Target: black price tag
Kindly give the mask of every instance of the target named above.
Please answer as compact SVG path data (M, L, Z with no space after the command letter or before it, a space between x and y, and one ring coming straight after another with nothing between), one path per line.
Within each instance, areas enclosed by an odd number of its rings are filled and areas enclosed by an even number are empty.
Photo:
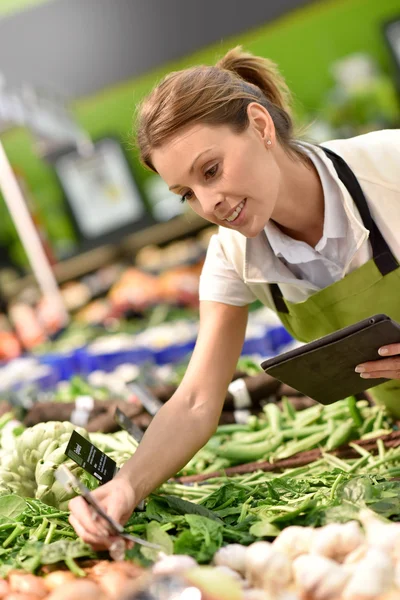
M142 430L134 423L127 416L124 412L117 407L114 414L114 419L119 426L126 431L138 442L140 442L144 435Z
M148 388L141 384L132 383L128 386L131 393L135 395L145 409L150 415L154 416L163 405L163 404L158 398L154 396Z
M103 484L111 480L117 472L117 467L116 462L95 446L89 441L73 430L65 454L77 464Z

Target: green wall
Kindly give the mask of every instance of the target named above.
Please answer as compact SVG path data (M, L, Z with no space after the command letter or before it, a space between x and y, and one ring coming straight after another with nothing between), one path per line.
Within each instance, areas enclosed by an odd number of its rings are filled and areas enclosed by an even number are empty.
M294 94L296 112L302 120L316 116L333 81L329 70L332 62L350 53L361 51L371 53L385 73L393 73L394 69L383 36L382 26L384 22L400 16L399 0L320 0L259 28L223 41L176 62L168 64L146 75L105 90L93 96L78 100L73 108L78 121L94 138L106 134L117 134L126 145L134 172L141 183L147 174L138 164L130 145L133 109L140 98L149 91L157 80L167 72L200 62L211 64L230 47L239 43L254 53L267 56L277 62ZM52 236L60 238L71 234L63 219L62 194L50 169L33 154L28 132L21 129L2 135L10 160L23 170L31 190L39 204ZM0 218L6 209L0 205Z

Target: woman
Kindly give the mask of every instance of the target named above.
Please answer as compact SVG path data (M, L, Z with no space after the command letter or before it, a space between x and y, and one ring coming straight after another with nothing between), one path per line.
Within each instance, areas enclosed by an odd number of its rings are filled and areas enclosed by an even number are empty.
M400 131L384 131L315 146L294 140L289 109L289 91L272 62L246 53L237 48L230 51L215 67L197 67L171 74L143 101L138 120L138 141L143 163L166 181L169 187L205 219L220 226L219 234L211 240L200 284L200 328L197 344L181 386L152 421L137 452L112 481L98 489L95 495L109 514L124 523L139 502L182 467L203 446L216 429L225 394L239 356L244 338L249 304L257 298L277 312L286 328L298 339L307 342L376 313L386 313L400 322L400 235ZM71 501L71 522L82 539L94 545L107 545L111 543L105 523L93 523L90 511L79 497ZM361 377L400 378L400 344L380 349L383 358L357 368ZM400 412L400 382L391 381L380 390L379 398Z

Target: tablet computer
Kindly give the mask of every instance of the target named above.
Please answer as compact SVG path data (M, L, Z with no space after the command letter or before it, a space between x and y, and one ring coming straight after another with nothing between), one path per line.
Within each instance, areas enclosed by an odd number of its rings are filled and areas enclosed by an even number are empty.
M336 401L363 391L388 381L384 378L376 379L364 379L354 370L357 365L365 362L382 359L377 350L382 346L400 342L400 325L385 314L378 314L290 351L276 356L265 361L261 365L265 372L310 397L323 404L330 404Z

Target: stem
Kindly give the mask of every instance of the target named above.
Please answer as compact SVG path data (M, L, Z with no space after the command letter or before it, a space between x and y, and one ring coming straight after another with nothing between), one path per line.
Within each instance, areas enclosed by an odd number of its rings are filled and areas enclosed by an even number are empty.
M2 546L3 548L7 548L14 540L16 538L23 532L25 528L26 527L21 524L17 524L13 531L6 539L3 543Z
M330 500L333 500L335 496L337 489L344 477L342 473L338 475L333 484L330 495Z
M45 545L50 543L53 537L53 535L57 527L57 524L55 523L50 523L50 526L47 532L47 534L44 543Z
M38 526L37 530L33 533L31 537L37 539L35 540L40 540L44 535L46 530L49 523L48 519L44 516L42 523Z
M370 457L368 456L363 456L355 462L351 467L348 472L349 473L353 473L357 471L361 466L363 466L368 463Z
M76 563L72 557L67 557L63 559L65 560L64 561L69 570L77 577L84 577L86 576L86 572L79 567Z

